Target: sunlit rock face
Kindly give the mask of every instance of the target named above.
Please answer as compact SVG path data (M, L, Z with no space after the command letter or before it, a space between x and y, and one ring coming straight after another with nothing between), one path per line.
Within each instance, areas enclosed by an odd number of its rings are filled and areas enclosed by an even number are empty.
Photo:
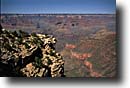
M1 55L0 62L0 76L15 76L34 77L63 77L64 75L64 61L59 53L56 52L54 46L56 42L56 39L52 36L51 35L35 34L36 33L29 34L23 31L16 32L16 31L11 32L11 31L6 30L1 27L0 32L0 39L1 43L0 48L0 57Z

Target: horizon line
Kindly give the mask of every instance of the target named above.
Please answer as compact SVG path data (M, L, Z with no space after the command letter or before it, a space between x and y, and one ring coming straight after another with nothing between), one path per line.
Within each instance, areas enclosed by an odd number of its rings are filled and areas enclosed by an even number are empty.
M117 13L0 13L1 15L4 14L8 14L12 15L10 14L14 15L12 14L17 15L47 15L45 14L50 15L95 15L93 14L98 15L106 15L104 14L108 15L106 14L110 15L108 14L113 15Z

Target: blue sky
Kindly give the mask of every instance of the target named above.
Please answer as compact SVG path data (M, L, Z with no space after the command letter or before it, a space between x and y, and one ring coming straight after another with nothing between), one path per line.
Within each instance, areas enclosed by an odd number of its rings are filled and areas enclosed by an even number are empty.
M115 13L116 9L116 0L1 0L1 13L17 13L30 14L34 13L32 14L43 13L64 13L81 14L100 14L98 13L105 14L111 14Z

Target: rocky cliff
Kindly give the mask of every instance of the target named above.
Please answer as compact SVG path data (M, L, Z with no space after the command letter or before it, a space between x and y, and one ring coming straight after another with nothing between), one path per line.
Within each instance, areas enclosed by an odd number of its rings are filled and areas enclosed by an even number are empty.
M56 42L56 40L52 35L34 34L36 33L29 34L23 31L9 31L1 28L0 31L0 58L0 76L15 76L34 77L63 77L64 75L64 61L59 53L56 52L54 46Z

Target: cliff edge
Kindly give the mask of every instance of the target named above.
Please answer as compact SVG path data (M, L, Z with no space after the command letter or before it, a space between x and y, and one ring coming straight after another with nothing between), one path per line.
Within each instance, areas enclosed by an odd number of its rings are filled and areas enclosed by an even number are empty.
M54 44L55 46L56 40L52 35L36 34L35 33L29 34L25 32L20 30L18 31L9 31L1 28L0 31L0 58L0 76L13 76L32 77L63 77L64 75L64 61L61 55L55 51Z

